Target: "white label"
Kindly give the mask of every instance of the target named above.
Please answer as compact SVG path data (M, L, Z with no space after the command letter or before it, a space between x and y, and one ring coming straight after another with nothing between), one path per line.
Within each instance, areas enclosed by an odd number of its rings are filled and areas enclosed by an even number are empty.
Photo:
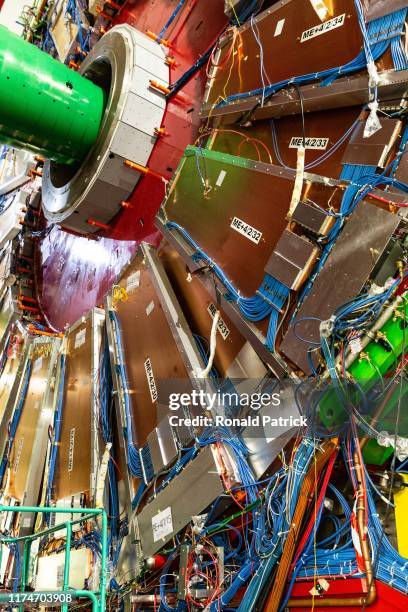
M223 170L221 170L218 177L216 182L216 186L221 187L221 186L223 183L227 173Z
M59 564L57 567L57 588L61 588L63 587L64 575L64 564Z
M359 354L363 349L362 343L360 337L357 337L350 340L349 345L350 350L353 355Z
M78 348L85 343L86 337L86 328L84 328L76 334L74 344L74 348L76 349Z
M153 312L154 306L155 306L154 301L151 301L146 308L146 315L148 316Z
M158 397L157 389L155 381L152 367L150 359L148 358L145 362L144 364L147 380L152 401L152 403L156 402Z
M24 443L24 439L22 436L18 442L17 448L16 450L16 454L13 466L13 472L16 473L18 469L19 464L21 457L23 447Z
M153 537L154 543L158 541L173 533L173 525L172 518L171 507L167 507L165 510L160 512L152 518L152 525Z
M42 355L35 360L33 367L33 374L34 374L40 371L42 367L43 361Z
M305 140L305 149L325 150L327 147L329 142L329 138L325 138L307 137ZM292 137L289 144L289 148L298 148L303 145L303 137Z
M256 244L259 243L262 236L262 233L246 223L240 219L236 217L234 217L231 223L230 227Z
M75 436L75 428L70 429L69 445L68 466L68 472L72 472L73 468L74 460L74 456Z
M23 519L22 524L24 528L27 528L31 526L31 518L29 517L27 517Z
M345 21L345 14L341 15L323 23L313 27L303 32L301 36L301 43L302 43L310 39L321 35L327 32L337 28L343 26Z
M129 292L139 287L140 281L140 274L141 276L140 269L129 276L127 280L126 291Z
M285 22L285 19L282 19L277 22L274 34L274 37L276 37L280 35L282 33Z
M218 321L218 323L217 328L221 335L225 341L228 336L230 332L230 331L225 323L221 317L220 317ZM210 303L207 309L212 318L214 318L217 311L217 310L216 306L212 303Z

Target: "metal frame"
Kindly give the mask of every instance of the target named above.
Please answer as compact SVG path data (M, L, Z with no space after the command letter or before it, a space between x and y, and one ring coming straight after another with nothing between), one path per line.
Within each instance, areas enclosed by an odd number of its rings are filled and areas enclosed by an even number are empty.
M105 320L105 313L103 309L95 308L90 313L92 329L92 353L91 374L93 389L93 398L91 410L91 428L92 438L91 442L93 451L91 458L90 492L95 493L97 474L98 474L99 462L104 450L100 448L100 437L97 425L99 417L99 400L96 375L99 370L99 362L103 328Z
M6 309L6 313L9 312L8 319L3 333L0 339L0 356L7 341L7 338L17 320L17 315L14 308L11 290L9 287L6 287L0 300L0 302L2 298L4 301L3 305L8 301L8 308ZM1 312L4 312L4 309L2 308Z
M0 513L33 513L33 521L36 514L78 514L79 518L65 522L64 526L59 525L28 535L16 537L5 537L0 534L0 561L1 563L2 545L16 543L23 546L21 585L20 594L24 594L27 582L27 571L31 545L33 541L38 540L47 535L60 531L65 528L66 534L63 593L70 594L75 598L80 597L86 597L92 601L92 612L105 612L106 608L107 574L107 559L108 555L107 536L107 515L104 509L58 508L27 506L0 506ZM71 539L72 527L77 524L92 520L101 518L101 571L99 591L74 590L69 588ZM0 602L10 603L10 593L0 595ZM62 612L68 612L68 604L64 603L61 607ZM49 591L44 593L48 595L62 592ZM24 609L21 604L18 609Z
M7 443L7 436L8 424L13 414L20 395L23 384L24 375L32 352L33 346L33 341L29 337L25 342L24 351L19 363L15 378L6 407L4 411L3 417L0 423L0 457L3 457Z
M118 364L118 349L112 324L109 316L109 312L113 311L112 298L110 294L106 298L105 305L106 311L108 315L105 320L106 329L109 347L111 372L112 376L115 399L117 425L119 432L119 445L122 453L125 459L126 468L128 464L127 451L122 433L126 427L126 423L124 411L123 395L120 391L121 385L116 365ZM133 484L132 479L127 468L124 475L126 495L126 510L127 514L131 514L131 502L135 495L135 490Z
M202 119L209 117L222 120L222 125L227 125L249 116L254 120L278 118L290 115L297 115L301 113L301 105L299 95L295 88L290 87L277 92L261 106L262 99L258 96L251 96L242 100L238 100L214 109L210 104L204 104L199 112ZM369 102L369 77L365 74L335 80L332 84L322 87L318 82L299 87L302 96L304 112L311 112L329 109L362 105ZM405 97L407 93L408 70L397 71L389 70L379 73L380 81L378 85L378 101L388 106L399 107L401 99Z
M203 363L196 345L193 335L162 264L156 250L146 243L142 243L141 248L148 266L151 272L152 281L158 295L174 338L177 345L186 368L193 380L197 380L194 375L203 367Z
M50 339L48 343L53 345L49 361L47 374L48 386L43 396L39 410L42 417L38 419L27 476L25 493L23 503L26 505L31 505L37 502L41 488L46 458L46 453L48 442L48 429L52 422L53 414L52 407L55 407L54 389L51 388L51 383L54 379L53 375L55 370L56 365L61 342L56 339ZM31 517L30 525L26 521L27 517L23 516L23 520L21 524L20 535L31 532L34 524L34 516ZM38 344L44 344L44 338L36 338L31 345L33 351Z

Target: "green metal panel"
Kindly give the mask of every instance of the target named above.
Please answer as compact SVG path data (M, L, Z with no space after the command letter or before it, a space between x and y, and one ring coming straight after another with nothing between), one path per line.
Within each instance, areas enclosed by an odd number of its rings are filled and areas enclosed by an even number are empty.
M82 161L96 141L104 111L105 95L101 88L31 44L0 26L0 142L18 148L22 148L63 164L73 164Z

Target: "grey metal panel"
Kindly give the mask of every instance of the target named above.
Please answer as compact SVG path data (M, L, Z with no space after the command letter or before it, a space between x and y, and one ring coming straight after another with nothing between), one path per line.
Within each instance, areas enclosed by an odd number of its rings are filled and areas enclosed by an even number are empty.
M322 320L328 319L338 307L360 292L386 247L388 242L401 220L398 216L363 201L358 205L345 227L298 313L295 322L306 317L316 317ZM295 337L293 323L289 328L280 347L280 351L305 372L311 373L307 358L308 345L307 341L318 342L320 338L318 321L304 320L297 324L296 332L306 343Z
M101 181L109 183L114 186L124 189L129 193L133 191L135 184L135 180L139 177L140 179L140 173L124 165L125 158L112 154L113 155L108 157L99 178Z
M178 532L191 521L191 517L199 514L209 506L224 491L211 448L206 446L198 455L183 471L140 512L136 519L144 557L148 557L156 553L161 548ZM153 539L152 520L157 514L169 508L171 509L173 531L155 543Z
M265 267L265 271L288 287L292 288L296 288L299 276L307 266L316 249L314 245L304 238L295 234L288 230L284 230L270 258Z
M246 341L227 371L227 375L229 379L251 378L253 379L262 378L266 375L267 369L265 365L261 360L250 343Z
M177 446L172 429L167 416L161 420L157 427L149 434L147 439L154 469L156 474L161 470L169 465L177 456Z
M265 424L262 431L255 438L253 428L249 427L244 430L242 434L243 440L249 451L248 459L258 479L262 477L282 450L293 436L298 429L289 425L275 426ZM266 417L287 419L299 417L299 409L294 398L294 392L295 386L293 384L280 391L281 405L276 407L272 406L266 406L260 409L258 413L262 420Z
M114 138L111 144L111 151L116 154L142 165L146 165L150 155L156 139L153 135L146 134L122 121L117 127Z
M408 0L371 0L370 5L367 12L367 21L369 22L396 11L408 6Z
M325 226L327 225L328 217L325 212L306 202L301 201L298 204L292 214L292 220L309 229L316 234L323 234Z

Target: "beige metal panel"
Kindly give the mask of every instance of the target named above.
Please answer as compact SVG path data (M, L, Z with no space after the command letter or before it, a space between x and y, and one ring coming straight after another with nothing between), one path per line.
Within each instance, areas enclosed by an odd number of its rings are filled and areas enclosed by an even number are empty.
M20 333L18 332L14 335L14 340L11 346L9 347L7 360L3 371L0 377L0 422L2 421L4 413L6 409L16 377L17 371L23 351L23 339Z
M43 404L43 399L47 389L49 367L53 345L49 340L35 345L31 356L32 364L31 374L26 398L10 455L10 471L9 495L22 503L25 495L27 480L38 423L41 416L41 411Z
M55 478L55 499L59 500L83 492L89 492L91 466L91 420L90 413L92 402L93 387L91 377L92 351L92 324L89 318L75 327L68 333L64 399L60 445L58 454Z

